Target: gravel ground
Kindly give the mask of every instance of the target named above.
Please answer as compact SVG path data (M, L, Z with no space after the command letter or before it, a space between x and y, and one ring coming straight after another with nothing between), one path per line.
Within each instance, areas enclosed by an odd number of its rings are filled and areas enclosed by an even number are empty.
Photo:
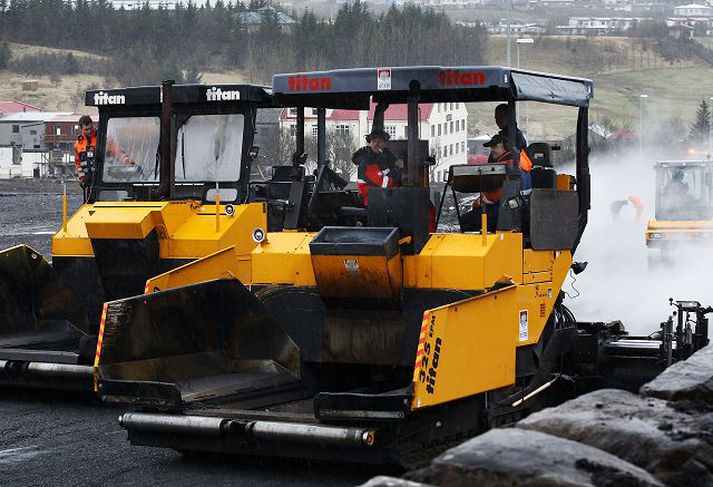
M95 403L89 398L80 399L70 394L42 393L8 390L1 390L0 398L0 485L24 486L29 485L207 485L276 486L357 485L379 473L376 468L332 463L287 461L218 456L205 456L197 459L185 457L175 451L129 446L124 430L119 427L117 418L124 410L108 408ZM0 248L27 242L45 256L49 256L51 236L61 224L61 184L49 181L0 180ZM81 204L81 194L77 185L68 186L70 212Z
M28 244L43 255L49 258L51 236L61 227L62 217L62 194L63 188L61 182L46 180L0 180L0 250L21 243ZM81 205L81 190L77 184L73 182L67 185L69 215Z

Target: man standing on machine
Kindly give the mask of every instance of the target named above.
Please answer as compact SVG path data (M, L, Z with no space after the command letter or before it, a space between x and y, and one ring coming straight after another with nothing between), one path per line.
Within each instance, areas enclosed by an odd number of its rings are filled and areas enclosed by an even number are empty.
M401 171L396 165L397 160L393 153L385 146L390 137L383 129L375 128L366 136L368 145L361 148L352 155L352 162L358 166L358 174L357 187L366 207L368 204L368 187L392 188L401 185Z
M97 132L92 119L89 115L82 115L78 122L80 134L75 143L75 162L76 170L81 186L86 189L91 184L92 174L94 167L97 138ZM136 163L131 156L124 151L112 140L107 139L106 153L118 159L123 165L134 166Z
M384 113L388 107L388 103L377 103L374 114L374 119L371 132L365 137L368 145L361 148L352 155L352 162L358 166L358 175L357 186L365 207L368 206L368 187L390 188L400 186L402 181L401 169L397 165L397 157L385 146L391 136L384 129Z
M75 160L76 172L79 180L82 187L86 187L91 177L90 173L95 154L97 138L97 133L90 115L82 115L79 120L79 130L80 134L75 143Z

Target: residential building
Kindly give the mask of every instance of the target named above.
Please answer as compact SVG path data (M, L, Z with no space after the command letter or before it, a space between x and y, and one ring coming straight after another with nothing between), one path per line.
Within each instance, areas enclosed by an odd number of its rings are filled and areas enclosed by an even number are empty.
M46 120L44 129L45 139L45 146L47 150L59 150L63 153L73 154L74 150L74 145L79 135L79 128L78 121L80 114L62 114Z
M250 32L257 30L263 22L266 15L274 15L283 32L290 32L293 27L296 23L296 21L286 14L270 6L265 6L255 11L241 12L238 14L241 18L242 22Z
M665 21L671 35L677 38L688 38L700 36L713 36L713 17L668 17Z
M567 25L556 27L558 33L565 35L603 35L622 34L628 31L643 21L654 20L650 18L636 17L570 17Z
M465 8L483 5L492 4L493 0L395 0L393 5L402 6L409 4L418 5L423 7L446 8Z
M21 112L19 113L13 113L0 117L0 147L16 147L26 151L35 151L42 152L48 150L45 144L46 130L45 123L59 117L64 117L73 116L78 120L79 115L75 115L70 112Z
M35 112L39 112L40 108L30 105L26 103L15 101L0 101L0 117L9 114L14 113Z
M109 2L115 9L134 10L138 10L144 8L145 4L150 9L156 10L160 8L168 10L175 10L177 5L181 3L184 7L188 4L188 0L109 0ZM193 0L192 3L198 8L205 6L208 0Z
M710 17L713 13L713 7L705 5L697 4L690 4L686 5L682 5L674 7L674 16L681 17Z
M513 21L510 25L510 32L514 35L540 35L546 32L545 28L536 23L525 23L518 21ZM492 34L503 34L507 33L508 29L507 19L500 19L497 23L488 27L488 32Z
M447 103L424 103L419 106L419 125L420 139L428 141L430 154L435 158L436 164L432 169L433 179L440 182L452 164L465 164L467 160L467 110L463 103ZM366 144L365 137L372 127L375 105L373 103L369 111L345 110L326 110L326 132L351 136L355 149ZM384 129L396 140L406 138L407 122L407 112L406 105L391 105L384 114ZM280 128L294 137L296 130L297 109L283 109L280 115ZM305 108L305 136L317 137L317 109Z

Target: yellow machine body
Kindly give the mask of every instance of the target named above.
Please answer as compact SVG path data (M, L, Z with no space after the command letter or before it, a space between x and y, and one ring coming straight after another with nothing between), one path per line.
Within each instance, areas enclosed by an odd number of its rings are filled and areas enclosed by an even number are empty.
M91 239L143 239L153 230L157 231L161 259L195 259L232 246L239 252L247 253L256 245L251 236L251 229L266 228L266 211L263 204L257 203L235 206L233 214L228 215L223 204L217 210L221 224L216 232L216 205L202 204L197 201L171 201L167 202L99 202L84 205L68 220L65 231L62 227L52 238L52 256L91 257L93 253Z
M248 258L240 258L232 246L149 280L147 291L164 290L219 278L238 277L247 287L275 285L318 288L322 296L372 297L374 292L383 297L393 297L402 288L425 290L454 289L484 293L458 302L425 311L418 346L415 351L412 411L497 389L515 384L516 348L538 343L572 262L571 251L539 251L523 248L522 233L500 232L483 237L479 234L432 234L420 253L413 255L398 254L390 259L379 256L348 255L330 256L310 254L310 245L316 234L304 232L268 233L266 240L254 248Z
M713 245L713 221L672 221L651 219L647 222L646 233L646 243L649 248L669 248L679 246L689 246L697 244L708 245Z

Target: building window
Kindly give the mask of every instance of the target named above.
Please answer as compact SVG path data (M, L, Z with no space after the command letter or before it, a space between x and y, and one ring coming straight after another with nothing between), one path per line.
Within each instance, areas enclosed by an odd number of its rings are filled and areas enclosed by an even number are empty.
M312 125L312 136L313 138L317 138L318 136L318 126L316 125Z
M448 157L448 147L447 145L443 147L443 156L444 158Z
M459 145L461 144L456 143L455 148L455 153L458 154L459 154L460 150Z
M394 125L386 125L385 127L385 131L388 133L391 138L395 138L396 136L396 126Z
M297 109L295 108L289 108L288 111L288 115L291 116L297 116Z
M58 125L53 125L54 135L61 135L61 127Z
M464 119L462 119L461 122L461 130L464 130L465 131L466 120Z
M71 132L73 135L77 135L79 133L79 129L78 125L74 125L71 130Z
M35 144L34 143L33 148L38 149L40 148L40 145L39 144Z
M448 133L448 123L446 122L444 122L444 135L447 135Z
M12 125L12 133L19 133L19 125Z
M437 158L440 159L442 155L441 155L442 153L440 145L437 149Z
M432 138L435 137L435 129L436 129L435 125L431 125L431 136Z
M316 108L312 108L312 114L313 116L317 116L318 114L318 109Z
M290 132L290 136L292 137L296 137L296 125L294 124L290 124L289 126Z
M461 151L464 152L465 152L465 141L462 141L461 144Z
M343 135L345 136L350 134L350 129L352 128L348 125L337 125L336 127L336 131L338 135Z
M453 133L454 133L454 123L452 120L450 123L450 132Z
M450 144L449 151L450 154L453 155L453 144Z
M37 130L33 130L35 129L29 131L30 135L37 135Z
M458 105L457 101L454 105L456 110L458 110L459 103Z
M440 122L438 125L438 136L441 136L442 134L442 128Z
M455 131L456 133L459 132L460 128L460 125L458 121L456 121L455 127Z

